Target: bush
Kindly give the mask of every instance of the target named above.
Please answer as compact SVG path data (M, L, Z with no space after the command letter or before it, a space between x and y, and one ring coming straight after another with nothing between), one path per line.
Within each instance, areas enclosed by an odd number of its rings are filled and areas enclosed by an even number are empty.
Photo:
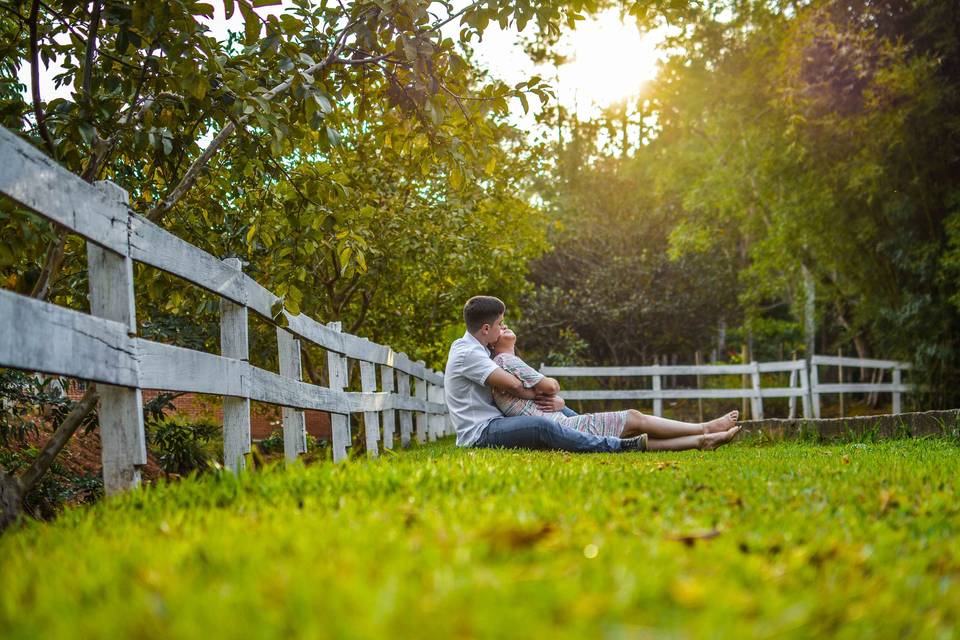
M282 428L273 430L266 438L259 441L257 445L261 453L265 455L269 455L283 453L284 445L283 433ZM307 445L307 451L312 452L327 445L326 440L320 440L309 434L306 435Z
M156 457L158 464L168 474L186 475L194 471L203 471L215 465L218 460L218 452L222 447L221 426L209 419L191 419L185 416L175 415L149 421L147 428L148 444Z

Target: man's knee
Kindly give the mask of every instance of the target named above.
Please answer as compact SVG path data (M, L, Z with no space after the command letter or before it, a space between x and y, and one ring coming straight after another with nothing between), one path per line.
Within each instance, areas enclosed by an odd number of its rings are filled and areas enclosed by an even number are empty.
M563 428L555 421L545 417L537 417L537 422L535 426L537 432L541 440L541 442L545 444L552 440L560 431Z

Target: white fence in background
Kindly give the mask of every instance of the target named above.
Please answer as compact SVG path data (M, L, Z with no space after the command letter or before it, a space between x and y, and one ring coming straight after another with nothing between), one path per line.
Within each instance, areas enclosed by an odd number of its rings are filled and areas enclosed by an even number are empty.
M444 400L442 376L410 358L364 338L340 332L339 323L324 325L304 315L285 314L286 326L276 325L273 309L280 299L241 271L239 259L218 259L129 210L127 193L109 181L89 185L10 132L0 126L0 192L30 210L87 240L91 315L0 289L0 366L78 378L98 383L105 487L108 494L137 485L146 456L141 389L154 389L223 395L224 461L232 471L242 466L250 445L250 400L282 406L285 457L292 460L306 451L305 409L331 412L333 460L344 460L350 441L349 414L363 413L367 453L376 457L379 443L392 449L398 421L401 446L408 446L413 432L421 443L452 432ZM221 356L137 338L133 271L134 260L167 272L221 296ZM248 362L248 315L250 310L277 326L279 374L256 367ZM301 381L300 340L307 341L327 351L329 387L320 387ZM349 358L359 361L362 392L346 392Z
M914 392L913 385L902 383L902 372L911 368L909 363L895 361L814 355L810 360L810 365L804 360L741 364L699 365L663 365L608 367L554 367L541 365L540 372L550 377L603 378L635 377L650 378L649 387L635 389L565 390L560 393L567 400L652 400L654 415L663 416L663 400L680 399L696 400L711 399L746 399L750 401L750 411L752 419L764 419L764 398L789 398L789 418L796 417L797 399L801 401L803 418L820 418L822 394L875 393L891 393L893 398L893 413L901 412L901 394ZM891 370L892 383L820 383L818 369L822 366ZM665 388L664 381L673 376L711 376L717 375L739 375L749 382L740 388ZM787 387L762 387L762 374L789 373Z

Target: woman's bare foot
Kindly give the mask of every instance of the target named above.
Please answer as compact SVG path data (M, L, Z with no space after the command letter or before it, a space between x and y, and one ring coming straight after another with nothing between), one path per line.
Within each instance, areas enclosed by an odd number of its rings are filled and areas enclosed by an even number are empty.
M726 431L710 433L701 436L700 447L701 450L713 450L733 440L742 427L736 426Z
M724 415L708 422L702 423L703 433L708 434L726 432L735 426L739 416L739 410L734 410Z

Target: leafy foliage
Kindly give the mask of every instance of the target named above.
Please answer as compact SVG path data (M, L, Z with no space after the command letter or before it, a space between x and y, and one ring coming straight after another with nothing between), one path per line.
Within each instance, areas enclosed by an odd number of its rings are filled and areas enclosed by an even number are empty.
M957 236L957 138L960 50L955 7L951 3L873 0L850 3L821 0L807 4L710 2L691 5L663 46L669 54L655 81L638 95L590 122L579 122L561 110L544 112L541 119L560 135L552 178L541 190L564 224L542 274L532 273L539 294L530 303L544 308L535 326L573 329L589 343L589 360L612 361L624 350L634 359L643 355L604 342L628 334L627 346L693 351L717 335L702 316L724 317L733 335L755 344L754 354L776 354L776 345L804 352L805 271L812 275L816 293L817 351L832 353L841 347L862 357L890 357L916 361L917 381L929 392L921 404L955 406L960 372ZM661 272L642 264L639 255L662 256L665 234L671 260ZM641 329L657 303L667 312L652 332ZM646 305L628 305L633 285ZM551 42L545 39L537 55L549 57ZM585 240L612 229L600 242ZM603 328L588 336L591 320ZM570 275L555 276L561 265Z
M186 475L195 471L204 471L217 466L217 452L222 449L221 426L211 420L193 419L184 416L174 415L157 420L150 421L147 425L148 446L153 452L161 468L168 474Z

